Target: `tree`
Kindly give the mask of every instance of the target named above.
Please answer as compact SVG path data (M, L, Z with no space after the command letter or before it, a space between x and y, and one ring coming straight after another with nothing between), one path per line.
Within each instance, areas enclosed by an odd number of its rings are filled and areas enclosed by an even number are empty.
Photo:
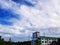
M57 45L60 45L60 37L57 42Z
M53 42L49 45L57 45L57 42L55 41L51 41Z

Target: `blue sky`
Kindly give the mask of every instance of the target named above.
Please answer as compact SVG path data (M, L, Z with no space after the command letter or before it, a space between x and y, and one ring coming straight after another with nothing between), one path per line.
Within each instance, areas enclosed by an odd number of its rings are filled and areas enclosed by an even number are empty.
M27 40L32 37L32 33L36 31L39 31L41 35L44 35L45 32L46 36L53 36L53 35L57 37L59 37L60 35L59 36L60 32L60 0L0 0L0 35L4 38L6 39L4 40L7 40L11 37L13 41L22 41ZM50 35L47 35L48 34Z

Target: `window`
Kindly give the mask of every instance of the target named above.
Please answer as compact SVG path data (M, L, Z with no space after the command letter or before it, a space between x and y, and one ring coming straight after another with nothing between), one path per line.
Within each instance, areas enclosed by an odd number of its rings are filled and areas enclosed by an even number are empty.
M44 42L47 43L47 41Z
M44 41L41 42L44 43Z

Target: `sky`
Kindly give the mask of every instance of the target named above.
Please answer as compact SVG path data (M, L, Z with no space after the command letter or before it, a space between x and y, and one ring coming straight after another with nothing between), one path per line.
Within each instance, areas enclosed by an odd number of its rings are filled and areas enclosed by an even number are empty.
M44 35L45 34L47 36L60 37L60 0L0 0L0 36L2 36L5 40L9 40L7 39L11 38L13 42L14 41L23 41L30 40L32 37L32 33L36 31L39 31L40 33L40 35Z

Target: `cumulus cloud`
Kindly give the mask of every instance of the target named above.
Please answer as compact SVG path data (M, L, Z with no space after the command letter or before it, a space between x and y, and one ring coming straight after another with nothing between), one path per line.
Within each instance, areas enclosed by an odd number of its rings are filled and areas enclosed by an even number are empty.
M11 22L13 23L13 25L9 24L11 25L6 25L8 24L4 25L5 23L3 25L2 21L1 21L0 26L1 31L0 29L1 34L0 35L3 35L3 33L9 33L4 36L8 35L9 37L12 36L18 36L18 37L22 35L24 38L24 34L26 34L26 36L30 35L31 33L36 31L40 31L43 36L43 34L44 32L50 34L50 31L52 35L53 33L54 32L54 34L59 34L60 32L59 33L60 29L59 31L60 28L60 19L59 21L60 17L60 1L58 0L26 0L20 1L20 2L19 4L19 0L15 1L17 0L13 1L15 0L0 0L0 6L3 10L4 11L5 9L5 14L6 14L6 10L11 12L8 13L13 12L10 14L10 17L9 15L9 14L4 16L8 17L7 18L9 17L9 19L10 20L5 20L3 19L7 19L1 15L3 14L0 14L0 16L2 16L0 20L4 20L5 21L8 23ZM12 17L11 15L13 14L15 16ZM59 27L59 28L55 28L58 27ZM57 32L55 32L56 31L57 29ZM56 29L53 29L54 28Z

